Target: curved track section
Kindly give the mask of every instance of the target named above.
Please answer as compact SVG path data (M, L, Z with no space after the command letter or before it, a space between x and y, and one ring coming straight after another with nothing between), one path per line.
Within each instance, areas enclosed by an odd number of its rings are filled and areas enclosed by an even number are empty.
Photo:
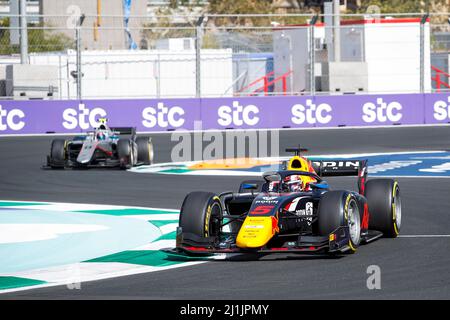
M441 178L399 178L402 193L403 207L402 237L397 239L382 239L367 246L360 247L357 254L339 258L280 256L265 258L260 261L216 261L183 268L84 283L81 290L69 290L65 287L46 288L1 295L0 299L19 298L73 298L94 299L98 298L187 299L293 299L316 298L450 298L450 276L447 271L450 260L450 234L448 193L450 189L450 179ZM40 165L44 162L52 137L10 137L0 139L0 198L10 200L44 201L107 204L171 208L178 209L186 193L193 190L210 190L216 192L236 189L242 177L214 177L138 174L129 172L97 170L83 171L49 171L40 169ZM435 127L401 127L368 129L286 130L280 131L280 149L301 144L316 154L442 150L450 149L450 126ZM171 141L169 134L157 134L153 136L156 162L170 162L170 152L175 142ZM379 266L381 271L381 290L371 290L367 288L368 268L374 265ZM353 178L335 178L328 181L335 189L356 187Z

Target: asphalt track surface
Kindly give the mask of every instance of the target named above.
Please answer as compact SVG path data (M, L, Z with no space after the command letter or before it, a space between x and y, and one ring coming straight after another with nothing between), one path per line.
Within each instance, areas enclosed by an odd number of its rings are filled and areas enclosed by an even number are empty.
M198 265L151 273L83 283L81 290L69 290L64 286L45 288L0 295L0 299L281 299L372 299L450 299L450 237L413 238L382 239L359 248L357 253L339 258L290 256L283 255L267 257L260 260L214 261ZM69 202L179 208L186 193L193 190L209 190L215 192L236 189L243 177L211 177L139 174L114 170L76 170L54 171L41 169L53 137L0 137L0 199L12 200ZM401 127L369 129L304 130L280 130L280 149L301 144L309 148L311 153L317 154L438 150L450 150L450 126L433 127ZM414 178L400 178L399 183L401 188L403 207L402 235L450 235L450 179ZM170 162L170 153L175 142L171 141L170 134L154 134L155 162ZM368 290L366 284L368 276L367 269L371 264L381 267L381 290ZM351 178L328 179L333 189L355 188L355 180Z

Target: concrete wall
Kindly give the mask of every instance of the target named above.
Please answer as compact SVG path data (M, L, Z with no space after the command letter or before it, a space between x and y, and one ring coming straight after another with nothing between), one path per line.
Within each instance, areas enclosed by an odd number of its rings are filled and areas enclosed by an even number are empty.
M56 97L58 96L58 69L56 66L40 65L16 64L6 66L6 90L5 95L9 97L15 97L42 98L44 99Z

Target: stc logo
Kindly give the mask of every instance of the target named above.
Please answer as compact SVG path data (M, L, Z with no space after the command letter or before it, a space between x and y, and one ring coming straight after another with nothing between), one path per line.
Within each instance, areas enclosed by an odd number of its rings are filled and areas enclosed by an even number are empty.
M170 126L175 128L180 127L184 124L185 120L182 116L186 113L181 107L176 106L169 108L165 107L163 102L159 102L156 109L152 107L148 107L143 110L142 115L143 119L142 123L145 127L150 128L157 126L163 128Z
M384 102L382 98L377 98L376 104L369 102L364 104L362 110L363 108L363 114L362 118L364 122L369 123L375 122L377 121L383 123L388 121L393 122L397 122L401 120L402 116L401 109L402 111L402 105L398 102L393 101L388 104Z
M0 131L6 131L4 130L10 129L14 131L17 131L23 129L25 125L25 122L21 121L25 116L24 112L22 110L18 109L4 110L0 104Z
M229 126L231 125L240 126L244 125L253 126L259 123L259 118L257 115L259 111L258 107L254 105L243 106L239 104L239 101L233 101L232 107L226 105L222 106L218 109L218 114L219 118L217 123L222 126Z
M450 120L450 95L447 99L448 102L441 100L435 102L433 108L434 113L433 114L434 118L439 121Z
M91 127L96 127L98 124L96 119L102 117L106 117L107 114L105 110L101 108L95 108L91 110L86 108L84 104L79 104L78 109L70 108L64 110L63 115L63 120L64 120L62 124L66 129L71 130L75 129L78 127L85 130Z
M317 105L313 103L311 99L306 99L306 106L299 104L294 105L291 109L292 116L291 121L295 124L300 125L305 123L309 124L313 124L317 123L324 124L329 123L332 119L331 113L333 108L328 104L324 103Z

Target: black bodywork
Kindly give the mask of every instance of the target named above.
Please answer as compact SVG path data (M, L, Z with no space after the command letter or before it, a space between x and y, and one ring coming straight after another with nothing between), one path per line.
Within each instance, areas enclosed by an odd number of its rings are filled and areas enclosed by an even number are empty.
M364 195L364 187L367 176L367 160L331 160L329 161L314 161L312 164L316 172L303 172L286 170L277 172L282 178L292 174L300 174L312 177L318 181L310 185L311 191L290 193L280 190L273 192L268 191L268 180L264 182L261 190L257 190L259 186L249 184L246 192L237 193L227 192L219 195L223 210L223 219L220 231L217 236L205 238L189 233L184 233L180 227L177 231L177 249L167 251L173 253L186 253L190 255L199 255L215 253L243 253L247 252L264 254L289 252L294 253L322 253L344 252L348 250L349 236L349 227L343 226L333 231L332 235L318 235L317 226L319 204L324 194L330 190L328 185L322 177L331 176L358 176L358 192L349 191L357 200L360 215L361 227L361 243L367 243L383 236L381 232L369 230L367 201ZM236 237L245 218L256 213L259 216L269 216L276 217L275 221L280 231L263 248L251 249L244 249L236 246Z

